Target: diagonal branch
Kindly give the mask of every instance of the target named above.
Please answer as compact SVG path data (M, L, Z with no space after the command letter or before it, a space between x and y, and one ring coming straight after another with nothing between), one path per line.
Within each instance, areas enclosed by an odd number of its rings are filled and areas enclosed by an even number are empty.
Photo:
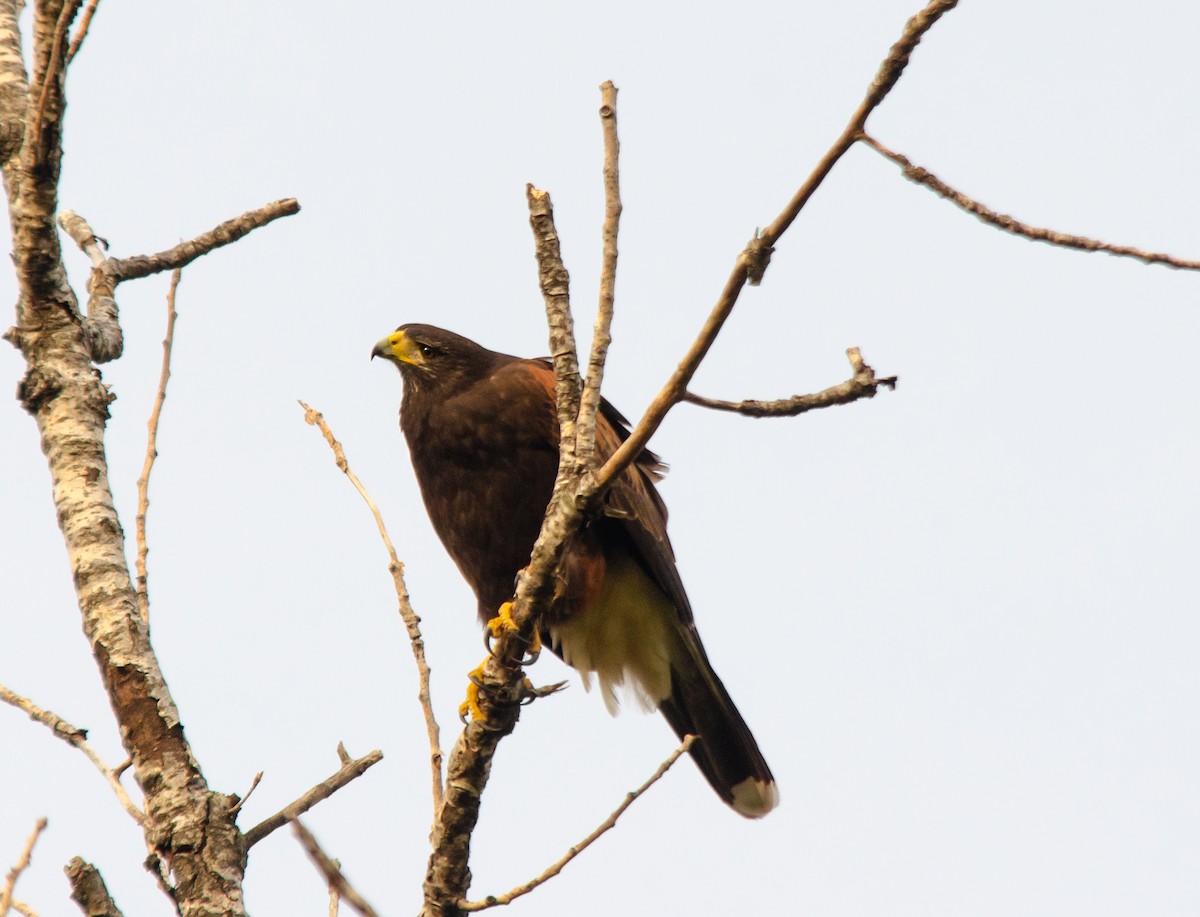
M886 97L906 68L913 52L927 31L947 12L957 6L957 0L932 0L926 7L908 21L899 39L890 49L866 95L844 130L776 219L753 238L739 256L722 292L696 339L664 387L655 397L632 433L596 475L596 490L603 491L639 455L672 407L682 399L696 370L710 349L746 283L758 284L770 260L774 244L787 230L836 163L861 136L869 115Z
M440 744L440 731L432 706L430 687L430 669L425 656L424 643L420 628L420 619L412 607L403 574L403 567L388 534L378 507L354 472L350 469L341 444L337 441L322 414L301 401L307 423L318 426L334 453L336 465L347 477L370 509L390 559L389 566L398 600L400 613L406 627L418 672L419 684L418 698L425 718L430 755L431 783L435 813L441 809L443 798L442 771L443 756Z
M98 6L99 0L89 0L81 17L75 36L70 43L67 54L67 65L71 63L79 51L88 33L92 19Z
M738 413L755 418L772 417L791 417L813 410L846 404L865 398L873 398L880 386L894 390L898 381L897 376L877 377L873 368L863 360L859 348L848 348L847 355L855 374L851 379L814 394L793 396L789 398L769 401L751 400L732 402L706 398L686 391L684 398L686 402L711 409Z
M930 190L988 224L1009 233L1049 244L1090 252L1105 252L1113 255L1133 258L1148 264L1161 264L1182 270L1200 270L1200 261L1180 258L1167 254L1147 251L1130 246L1108 243L1087 237L1062 233L1051 229L1033 226L996 211L951 187L927 170L914 164L905 156L888 148L872 136L864 133L860 138L862 142L900 167L905 178Z
M537 877L501 895L488 897L479 901L463 901L458 904L461 911L468 912L479 911L494 906L507 905L517 898L526 894L559 874L564 867L605 833L614 827L626 810L668 771L683 754L690 750L698 736L688 735L681 744L659 766L649 779L635 790L629 792L621 803L602 824L580 842L572 847L558 860Z
M40 707L29 699L18 695L0 684L0 700L23 711L32 719L45 725L54 735L83 752L110 785L123 808L139 825L144 823L145 815L134 803L121 783L117 771L107 766L87 740L87 731L74 726L53 712Z
M365 917L377 917L377 913L349 882L341 870L337 862L329 857L321 848L315 838L301 822L296 821L293 826L294 831L311 859L325 878L332 891L335 888L339 896L345 900L356 910Z
M4 886L0 890L0 917L4 917L10 908L16 883L20 876L29 865L34 847L48 822L45 818L40 818L36 823L33 831L28 838L18 861L8 872Z
M295 820L301 815L358 777L383 758L382 752L376 749L359 759L351 759L340 743L338 752L342 767L327 779L316 785L283 809L258 824L244 834L247 850L279 828Z

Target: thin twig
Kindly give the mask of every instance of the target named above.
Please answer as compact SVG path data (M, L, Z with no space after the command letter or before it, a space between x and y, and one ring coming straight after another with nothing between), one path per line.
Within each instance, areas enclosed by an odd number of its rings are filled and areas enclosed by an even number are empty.
M681 400L694 373L712 345L747 282L754 284L760 280L769 262L774 245L795 219L836 163L862 134L868 116L882 102L903 72L914 50L926 32L947 12L957 6L957 0L934 0L908 21L900 38L890 49L866 95L844 130L776 219L753 238L739 256L722 292L700 332L673 374L651 403L629 437L596 474L596 491L602 491L640 454L671 408Z
M342 447L321 414L304 402L299 401L305 412L305 419L308 424L318 426L334 454L337 466L347 477L369 507L389 557L389 571L392 576L400 613L408 634L419 677L419 699L425 719L430 756L431 784L435 813L441 809L443 798L442 766L443 756L440 744L440 730L433 709L430 687L430 668L426 659L419 618L412 607L403 574L404 569L386 529L382 516L373 499L349 466Z
M74 38L71 42L67 54L67 64L69 65L79 51L88 33L92 19L100 0L88 0Z
M0 917L4 917L8 913L16 883L22 873L29 865L33 849L40 835L47 825L47 819L41 817L36 823L33 831L28 838L21 855L17 862L8 873L3 889L0 889Z
M40 135L51 88L58 80L63 65L64 45L66 32L78 11L82 0L66 0L60 12L52 39L51 53L42 82L37 107L27 128L27 139L34 162L41 160L42 151Z
M234 815L242 809L262 780L264 772L261 771L256 773L248 790L229 811L230 816Z
M73 857L64 869L72 889L71 896L79 905L86 917L123 917L122 913L113 900L98 870L91 864L86 862L79 857Z
M14 693L0 684L0 701L22 710L32 719L48 727L54 735L83 752L110 785L122 806L139 825L145 821L144 813L135 805L123 786L116 771L108 767L87 741L87 731L74 726L56 714L40 707L27 698Z
M291 822L359 776L383 758L382 752L376 749L359 759L350 759L339 745L339 757L343 759L341 768L327 779L316 785L281 810L243 833L247 850L279 828Z
M1183 270L1200 270L1200 261L1180 258L1164 253L1150 252L1130 246L1108 243L1087 237L1063 233L1051 229L1029 225L1008 215L999 213L948 185L926 169L915 165L905 156L888 148L875 138L865 133L860 137L862 142L900 167L905 178L925 187L986 223L1004 231L1036 241L1089 252L1104 252L1117 256L1134 258L1148 264L1160 264Z
M576 432L576 459L583 473L591 474L594 461L596 416L601 400L601 389L608 347L611 343L611 324L613 319L618 251L618 232L622 207L619 182L619 140L617 128L617 89L611 81L601 84L602 103L599 111L604 142L603 179L605 195L605 215L602 227L602 260L598 308L595 322L586 378L582 393Z
M138 504L135 518L137 551L136 562L136 584L138 605L143 622L148 623L149 617L146 522L148 507L148 487L150 475L157 456L157 431L170 374L170 366L175 325L177 314L175 305L177 288L181 278L181 268L173 270L167 297L167 320L159 384L147 426L148 430L147 447L142 472L137 481Z
M796 395L783 399L766 401L756 400L746 400L735 402L712 399L686 392L683 400L696 405L716 410L733 412L756 418L773 417L791 417L812 410L847 404L860 399L874 397L880 385L894 391L898 380L897 376L877 377L873 368L863 360L859 348L848 348L847 355L855 374L851 379L814 394Z
M323 851L313 835L297 820L293 825L293 830L311 859L321 872L332 889L336 888L339 895L361 914L365 917L377 917L376 912L351 885L335 861Z
M517 898L531 891L560 873L567 864L613 827L624 812L655 783L662 778L681 756L688 751L698 737L694 735L687 735L679 747L662 762L651 777L637 789L628 793L623 801L601 825L579 843L573 846L558 860L537 877L501 895L488 897L478 901L461 901L458 907L463 911L478 911L494 906L507 905Z
M27 903L13 898L10 903L11 909L15 910L25 917L39 917L36 911Z

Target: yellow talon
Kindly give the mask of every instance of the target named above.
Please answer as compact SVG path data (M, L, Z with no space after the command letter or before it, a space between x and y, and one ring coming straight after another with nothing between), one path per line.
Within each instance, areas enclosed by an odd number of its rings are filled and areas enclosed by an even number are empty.
M499 638L503 632L514 632L518 630L517 626L512 617L513 602L509 601L502 604L496 615L487 622L487 626L489 633L493 639ZM535 658L540 653L542 646L539 634L535 631L532 635L529 642L529 655Z
M487 622L487 626L493 638L498 638L504 631L515 631L517 627L512 617L513 602L509 601L501 605L496 615Z
M484 663L468 673L469 682L465 701L458 708L460 720L466 722L468 712L472 719L478 722L487 722L487 717L479 704L480 687L479 682L483 675Z

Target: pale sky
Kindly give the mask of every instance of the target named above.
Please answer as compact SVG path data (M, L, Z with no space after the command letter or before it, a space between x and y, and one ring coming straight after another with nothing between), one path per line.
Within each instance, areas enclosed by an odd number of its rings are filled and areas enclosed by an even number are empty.
M427 524L398 425L399 375L367 357L374 341L405 321L437 323L505 352L536 356L548 349L523 190L529 180L553 194L579 327L591 327L600 252L599 82L618 84L625 216L607 397L636 419L692 340L747 239L776 214L844 126L917 0L719 4L377 3L331 15L328 3L103 3L70 78L62 204L83 214L117 257L156 251L274 198L297 196L304 211L184 270L173 367L150 498L153 640L197 757L214 788L243 794L257 771L266 771L241 820L248 828L335 770L338 740L357 756L379 746L384 762L308 815L307 824L381 913L415 913L426 862L430 800L415 673L375 526L295 401L322 409L388 521L424 626L445 746L452 744L467 673L483 656L473 598ZM685 760L555 881L511 906L512 915L704 914L1165 917L1200 913L1200 651L1195 341L1200 340L1200 276L1106 256L1065 251L1000 234L904 180L891 164L861 147L842 160L782 242L761 288L747 290L693 387L714 398L781 397L842 382L848 345L901 385L871 401L794 419L755 421L680 405L650 444L672 465L662 488L679 563L709 655L758 738L779 782L783 805L760 823L732 814ZM881 140L999 211L1064 231L1200 258L1195 4L1152 0L1138 7L1073 0L965 1L932 30L869 127ZM535 875L593 829L676 745L662 718L632 709L615 719L548 653L529 673L539 683L571 678L570 690L530 708L498 754L475 840L473 898L503 892ZM123 756L80 621L34 424L11 397L0 411L5 589L0 681L83 727L111 763ZM143 838L84 756L8 707L0 712L0 871L13 863L37 816L51 820L17 893L43 915L73 913L61 867L75 854L96 863L129 917L172 913L141 864ZM166 276L120 287L126 356L102 369L115 394L107 446L116 500L129 538L164 327ZM259 916L325 914L325 886L288 831L252 849L245 896ZM24 362L0 346L0 391L14 392ZM72 248L66 259L81 293L88 262ZM12 274L0 274L0 301L15 299Z

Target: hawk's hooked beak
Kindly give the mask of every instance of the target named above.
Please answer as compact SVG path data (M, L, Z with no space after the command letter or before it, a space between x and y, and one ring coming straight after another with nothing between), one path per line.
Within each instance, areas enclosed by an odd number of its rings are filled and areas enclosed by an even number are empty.
M396 363L405 363L416 366L420 366L425 362L424 357L419 346L402 331L398 330L376 343L371 352L371 358L380 357Z

